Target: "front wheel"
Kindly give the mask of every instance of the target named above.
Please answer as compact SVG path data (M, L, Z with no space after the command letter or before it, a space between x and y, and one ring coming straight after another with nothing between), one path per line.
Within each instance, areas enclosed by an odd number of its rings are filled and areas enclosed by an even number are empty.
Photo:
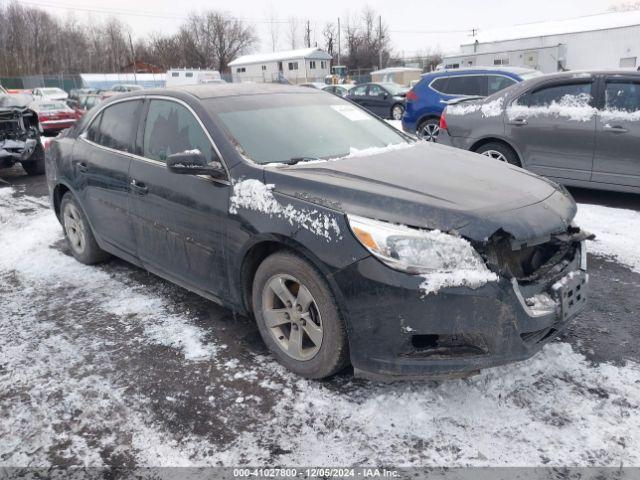
M479 147L476 151L476 153L492 158L496 160L508 163L516 166L521 167L521 163L515 151L508 146L497 142L490 142Z
M404 106L400 104L397 104L392 107L391 114L391 118L394 120L401 120L405 110Z
M296 254L285 252L278 252L268 257L259 267L254 278L252 297L254 315L263 340L278 362L297 374L310 379L320 379L329 377L345 367L348 361L348 347L346 329L338 309L336 301L327 283L311 264Z
M45 154L44 149L41 143L38 143L33 153L29 158L29 159L21 163L24 170L30 176L41 175L45 173Z

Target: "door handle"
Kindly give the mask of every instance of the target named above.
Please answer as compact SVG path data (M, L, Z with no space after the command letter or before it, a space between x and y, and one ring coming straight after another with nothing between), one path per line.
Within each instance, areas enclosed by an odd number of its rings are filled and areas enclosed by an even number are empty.
M146 185L144 183L137 181L133 178L131 181L131 186L133 191L139 195L145 195L148 193L148 189Z
M528 120L525 118L520 117L509 121L508 123L509 125L520 126L526 125L528 124Z
M78 170L82 173L86 173L88 170L88 165L84 162L78 162L77 164Z
M619 125L615 125L613 126L609 124L605 124L603 127L603 131L614 133L627 133L628 131L627 129Z

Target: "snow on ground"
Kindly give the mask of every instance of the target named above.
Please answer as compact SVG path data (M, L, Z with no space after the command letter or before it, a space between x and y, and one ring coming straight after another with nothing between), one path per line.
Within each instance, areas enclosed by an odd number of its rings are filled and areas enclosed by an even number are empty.
M371 465L420 466L459 465L640 465L640 366L631 362L622 366L589 363L566 343L553 343L529 361L488 370L468 379L433 382L374 384L343 375L326 382L307 381L293 376L265 356L248 352L247 347L222 341L217 332L203 329L196 314L178 308L165 293L181 291L160 281L145 286L138 281L139 269L115 265L84 267L65 253L61 229L43 198L15 197L11 188L0 189L0 339L0 466L97 465L119 463L126 465ZM608 221L599 241L601 253L622 252L620 239L632 219L624 210L581 208L581 220L586 224L621 215L621 222Z
M613 258L618 262L640 273L640 249L637 236L640 229L640 212L634 210L620 209L614 209L597 205L579 204L575 223L583 229L596 235L595 241L588 242L588 250L602 256Z

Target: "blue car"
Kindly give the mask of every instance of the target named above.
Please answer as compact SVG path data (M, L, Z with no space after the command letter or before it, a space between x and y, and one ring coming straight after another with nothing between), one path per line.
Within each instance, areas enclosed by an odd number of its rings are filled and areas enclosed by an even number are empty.
M436 141L439 131L440 117L445 107L447 101L464 96L475 96L484 97L495 93L514 84L536 76L542 75L539 71L525 68L507 67L494 68L488 67L448 70L442 70L422 75L421 80L407 93L405 111L402 118L402 127L406 132L414 134L428 141Z

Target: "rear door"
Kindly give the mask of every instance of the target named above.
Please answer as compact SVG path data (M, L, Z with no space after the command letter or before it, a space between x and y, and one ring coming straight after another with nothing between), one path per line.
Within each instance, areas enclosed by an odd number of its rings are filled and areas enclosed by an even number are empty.
M128 213L129 193L129 169L134 149L135 136L143 104L142 99L132 99L111 104L99 113L92 121L85 132L81 134L73 153L73 166L81 202L97 235L102 239L126 254L135 255L135 241L131 220Z
M363 107L368 108L368 99L367 95L368 85L360 85L352 88L349 92L348 98L359 105Z
M604 79L602 108L598 112L596 145L592 181L622 185L640 187L640 76L627 77L613 76Z
M390 115L390 108L389 93L382 87L378 85L370 84L367 93L367 108L372 112L382 118L388 118Z
M595 142L596 119L593 96L595 92L593 80L588 78L583 80L567 80L544 84L518 98L506 109L505 124L505 134L513 143L520 155L524 167L542 175L563 179L590 180L592 171Z
M224 240L229 209L230 183L226 180L214 179L208 176L172 173L165 167L168 155L198 148L211 162L220 158L201 121L188 105L178 100L169 98L152 98L148 103L144 129L138 140L140 155L132 161L130 172L132 193L131 204L138 254L145 267L177 283L206 293L217 298L224 298L228 292L228 286L224 248Z

